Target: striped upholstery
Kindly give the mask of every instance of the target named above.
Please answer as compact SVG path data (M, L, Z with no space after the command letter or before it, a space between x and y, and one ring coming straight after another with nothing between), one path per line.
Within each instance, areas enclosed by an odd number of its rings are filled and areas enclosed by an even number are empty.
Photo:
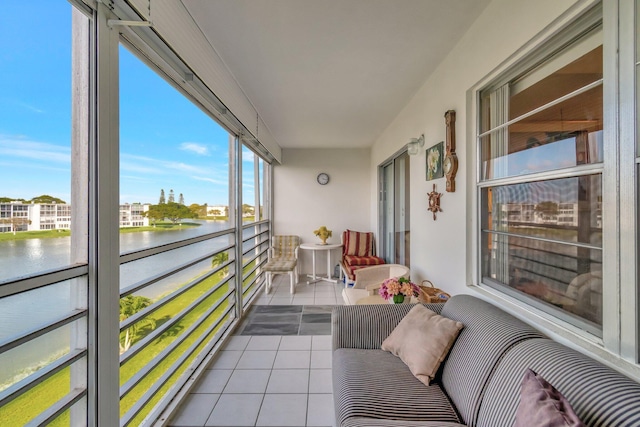
M373 425L367 420L356 420L360 418L379 419L385 421L384 426L395 426L392 420L415 421L423 420L455 423L459 422L455 409L438 384L427 386L417 380L403 362L397 357L383 350L337 349L333 355L333 391L337 426ZM346 422L354 417L353 422Z
M545 337L538 331L488 303L468 295L455 295L444 305L426 304L429 308L465 325L444 363L440 382L427 387L418 382L400 359L379 350L379 346L412 307L408 305L343 306L334 308L332 319L333 335L333 389L337 426L344 427L384 426L403 427L459 426L463 423L471 427L511 427L515 420L521 382L526 368L530 368L546 379L566 397L581 420L588 426L640 427L640 384L580 353Z
M630 426L640 426L640 385L619 373L586 356L556 342L546 339L532 339L516 345L504 356L487 387L484 400L480 408L477 427L512 427L519 399L520 384L526 368L530 368L543 377L565 396L580 419L588 426L613 426L617 427Z
M277 259L297 259L296 250L300 244L300 240L299 236L295 235L279 235L272 237L272 258Z
M370 256L375 256L375 248L373 234L372 232L361 232L349 230L343 232L342 240L343 244L343 255L351 255L363 257Z
M545 337L540 332L496 307L488 303L468 295L455 295L449 299L442 309L442 316L462 322L465 326L460 333L445 362L442 374L442 385L457 408L464 422L470 426L475 427L478 410L483 399L483 390L490 378L496 364L511 347L524 340Z
M368 267L369 267L373 266L368 264L362 265L350 265L345 262L340 263L346 275L350 280L351 282L355 281L355 271L361 269ZM369 257L383 262L374 265L382 265L386 262L380 258L376 257Z
M385 264L385 261L381 258L374 256L366 256L368 257L360 256L355 256L347 255L344 257L346 264L356 266L369 266Z
M343 247L342 258L340 262L341 268L349 284L355 280L354 271L360 268L376 265L386 264L383 259L375 256L375 245L373 232L360 232L351 230L347 230L342 233L341 240Z
M407 421L405 420L375 419L360 417L351 417L342 424L342 427L464 427L466 425L454 422L432 421Z
M333 349L346 348L369 349L380 349L383 342L414 305L410 304L381 304L377 305L334 306L332 314L332 329ZM424 306L437 313L441 311L443 304L424 304Z

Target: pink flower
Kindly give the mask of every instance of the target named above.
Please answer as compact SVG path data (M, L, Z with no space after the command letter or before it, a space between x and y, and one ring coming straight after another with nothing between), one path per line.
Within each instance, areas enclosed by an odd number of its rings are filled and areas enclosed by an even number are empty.
M392 296L387 292L386 285L385 287L384 285L379 288L379 294L383 299L387 300Z
M400 278L390 278L385 280L380 287L378 292L381 297L386 300L391 298L396 295L415 296L419 295L419 287L407 279L402 277Z

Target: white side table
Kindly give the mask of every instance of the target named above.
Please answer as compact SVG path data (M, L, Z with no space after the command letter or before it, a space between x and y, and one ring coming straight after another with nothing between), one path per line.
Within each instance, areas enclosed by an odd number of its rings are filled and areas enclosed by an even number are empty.
M300 245L300 249L307 250L312 250L312 266L313 274L308 276L311 280L306 283L309 284L317 282L322 280L337 283L337 279L332 279L331 264L331 250L340 248L344 245L340 244L322 244L304 243ZM322 277L318 276L316 270L316 251L327 251L327 277Z

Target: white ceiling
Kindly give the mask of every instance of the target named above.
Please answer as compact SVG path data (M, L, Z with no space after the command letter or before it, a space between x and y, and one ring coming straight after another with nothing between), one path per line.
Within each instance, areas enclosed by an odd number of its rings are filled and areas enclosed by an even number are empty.
M483 0L182 0L195 22L222 59L260 115L282 148L348 148L369 147L392 121L489 2Z

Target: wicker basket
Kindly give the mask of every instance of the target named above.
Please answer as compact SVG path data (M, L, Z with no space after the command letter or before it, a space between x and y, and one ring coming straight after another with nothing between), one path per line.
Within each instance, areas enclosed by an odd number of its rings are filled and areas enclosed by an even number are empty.
M419 302L424 303L444 303L450 298L449 294L440 289L435 287L431 281L427 280L423 280L422 284L419 286L420 290L420 294L418 297Z

